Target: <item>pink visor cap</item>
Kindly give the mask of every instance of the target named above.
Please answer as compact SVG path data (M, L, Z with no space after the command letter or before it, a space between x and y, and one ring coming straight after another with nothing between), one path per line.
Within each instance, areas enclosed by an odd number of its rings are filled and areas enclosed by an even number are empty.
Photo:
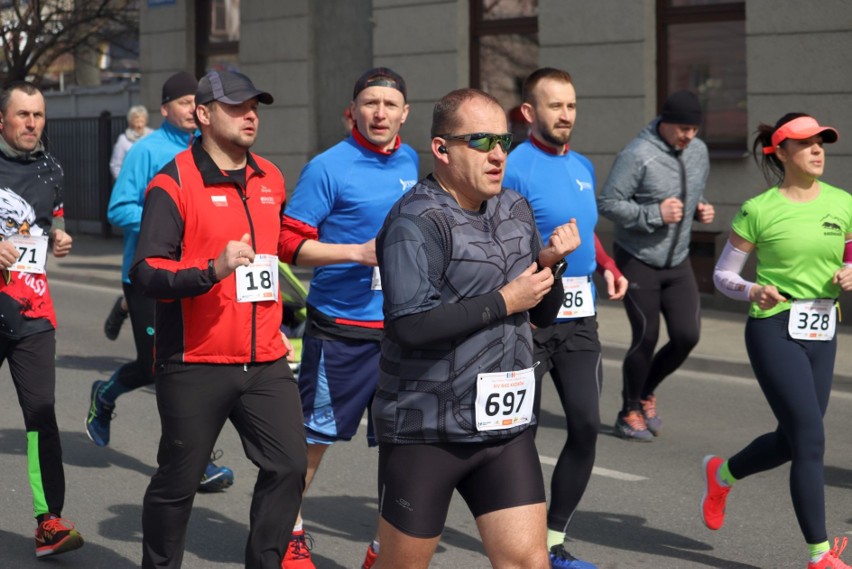
M775 131L771 138L772 146L763 148L763 154L774 154L776 147L780 145L785 139L801 140L809 138L816 135L822 135L824 143L833 143L837 141L839 137L837 130L831 127L822 126L813 118L809 116L803 116L792 120L784 124Z

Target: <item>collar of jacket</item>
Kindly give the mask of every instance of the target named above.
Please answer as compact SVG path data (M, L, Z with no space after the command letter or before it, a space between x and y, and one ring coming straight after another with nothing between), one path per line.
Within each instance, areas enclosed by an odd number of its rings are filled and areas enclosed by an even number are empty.
M396 135L393 147L389 150L385 150L372 143L363 136L358 130L356 126L352 131L352 135L357 144L362 147L373 152L386 156L390 155L400 147L401 143L401 138L399 134Z
M0 152L6 157L10 159L22 162L31 162L39 159L43 157L45 153L45 147L40 139L36 148L31 152L20 151L12 148L2 136L0 136Z
M159 129L163 131L168 139L172 140L184 145L187 148L189 148L191 141L201 136L198 130L193 133L189 133L176 127L167 121L164 120Z
M233 184L234 180L225 174L222 170L213 160L202 146L202 138L198 136L193 143L191 149L193 159L202 177L205 186L210 186L224 184ZM250 177L257 175L265 177L265 172L259 168L253 154L247 150L247 166L246 179L246 186Z

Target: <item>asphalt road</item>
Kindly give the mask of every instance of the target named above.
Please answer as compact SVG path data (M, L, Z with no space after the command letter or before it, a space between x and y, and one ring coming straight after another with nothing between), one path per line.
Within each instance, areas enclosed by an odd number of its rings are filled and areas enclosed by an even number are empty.
M650 444L628 443L612 436L611 423L619 406L620 362L606 359L602 407L605 424L600 437L595 473L570 529L569 550L603 568L805 568L805 550L792 510L787 487L788 467L741 481L730 496L726 526L716 533L705 529L699 518L700 462L705 453L730 454L775 424L754 380L731 374L730 354L719 354L718 373L713 362L677 372L658 392L660 412L666 424L663 435ZM55 281L51 285L60 321L57 352L57 413L62 434L68 489L64 515L75 522L88 543L80 550L43 561L34 560L30 493L26 479L25 436L20 412L6 365L0 374L0 506L0 568L67 567L122 569L138 567L141 559L141 499L154 466L159 431L154 394L147 388L120 398L109 448L96 448L85 435L83 425L92 380L105 378L133 353L128 326L115 343L104 339L101 325L118 291L111 288ZM375 524L375 455L359 432L359 439L330 449L304 505L306 528L314 540L314 561L319 569L358 568ZM198 495L190 524L184 567L188 569L241 568L255 468L244 457L236 432L227 424L217 445L226 453L220 461L236 471L236 484L223 494ZM827 416L826 487L827 517L830 536L851 534L852 441L848 435L852 393L836 390ZM460 498L456 496L432 568L489 568L481 549L474 522ZM547 485L564 437L558 399L547 381L538 444ZM608 320L609 331L602 325L602 337L624 333ZM849 350L847 337L841 339L841 350Z

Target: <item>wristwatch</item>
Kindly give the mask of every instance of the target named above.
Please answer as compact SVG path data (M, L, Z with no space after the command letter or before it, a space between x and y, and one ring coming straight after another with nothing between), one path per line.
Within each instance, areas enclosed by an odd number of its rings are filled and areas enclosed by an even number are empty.
M562 258L550 268L552 272L555 279L561 278L567 268L567 261L563 258ZM539 271L544 268L540 263L536 262Z
M216 284L219 280L216 274L215 267L215 259L209 259L207 269L207 273L212 283Z

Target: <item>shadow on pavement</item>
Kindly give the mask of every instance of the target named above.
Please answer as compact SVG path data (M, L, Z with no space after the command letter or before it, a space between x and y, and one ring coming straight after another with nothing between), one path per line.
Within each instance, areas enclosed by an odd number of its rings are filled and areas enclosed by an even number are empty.
M322 557L322 539L324 535L352 541L357 544L353 559L357 557L357 563L362 560L368 545L372 540L376 529L377 513L376 498L361 496L336 496L314 497L309 496L303 504L303 514L306 529L312 536L316 545L311 555L318 567L337 569L344 567ZM445 551L447 545L480 553L484 555L484 551L478 538L470 536L447 526L442 534L440 542L436 550L436 555ZM458 495L454 495L454 500L462 500Z
M78 356L57 354L56 361L56 369L63 369L83 370L102 373L112 373L121 366L132 361L126 357L100 356Z
M647 526L644 518L636 516L603 512L589 512L577 511L572 522L570 537L575 540L593 543L608 547L671 558L723 569L760 569L760 566L721 559L712 555L713 547L705 543L679 534ZM668 566L676 567L675 562Z
M831 486L848 489L852 489L852 470L829 465L825 465L824 470L825 482L826 486Z
M205 561L243 565L244 555L248 531L246 523L238 522L210 509L196 505L193 509L187 531L185 552L190 553ZM142 528L141 524L142 508L140 504L120 504L111 506L108 510L113 516L100 522L98 530L100 535L111 540L138 543L141 558Z
M31 534L32 529L22 527L21 534L12 533L0 530L0 543L4 544L0 550L0 567L20 569L31 568L79 568L84 567L88 569L133 569L138 567L139 563L135 560L129 560L102 546L86 542L81 549L37 560L34 554L34 542Z
M82 433L70 433L65 431L60 433L62 444L64 464L86 468L101 469L116 467L138 472L148 477L152 476L156 469L155 465L150 465L108 447L101 448L96 446ZM27 440L25 431L21 429L0 429L0 453L26 456L27 450L26 444Z

